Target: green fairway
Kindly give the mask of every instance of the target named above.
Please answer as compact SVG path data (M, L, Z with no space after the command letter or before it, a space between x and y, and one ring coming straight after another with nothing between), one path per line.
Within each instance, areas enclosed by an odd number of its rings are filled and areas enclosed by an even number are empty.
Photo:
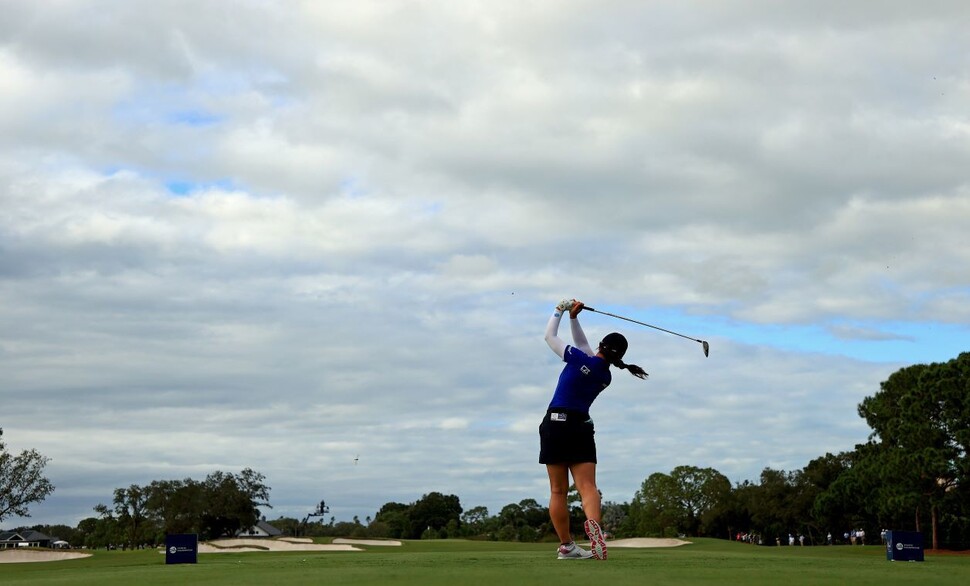
M509 586L529 585L546 586L577 580L611 586L654 584L672 585L693 584L764 586L780 584L784 586L847 584L854 586L924 585L945 586L970 584L970 556L928 554L924 563L887 562L884 547L760 547L719 540L701 539L690 545L673 548L643 549L609 549L609 560L556 560L555 544L529 544L449 540L405 542L402 547L366 547L366 552L267 552L200 554L198 565L165 565L163 555L153 551L119 552L95 552L95 556L79 560L18 564L0 564L0 581L4 586L79 585L127 585L198 584L215 585L319 584L352 585L419 584L423 586L468 585Z

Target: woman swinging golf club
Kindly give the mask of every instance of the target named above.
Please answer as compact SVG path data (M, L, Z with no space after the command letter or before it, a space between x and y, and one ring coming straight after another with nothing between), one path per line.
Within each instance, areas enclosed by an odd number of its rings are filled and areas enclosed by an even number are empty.
M597 462L593 422L589 415L589 408L598 395L611 383L610 365L625 369L638 378L646 378L647 374L641 367L621 361L628 345L624 335L610 332L600 343L594 354L577 319L584 306L582 302L568 298L559 303L546 328L545 339L548 345L566 364L560 375L557 387L539 429L540 439L539 462L546 465L550 484L550 517L561 543L558 550L558 559L607 559L606 540L599 523L601 519L601 502L595 476ZM591 544L591 551L587 551L575 544L571 537L567 501L570 473L580 494L586 519L584 527ZM566 344L557 334L563 313L569 311L573 345Z

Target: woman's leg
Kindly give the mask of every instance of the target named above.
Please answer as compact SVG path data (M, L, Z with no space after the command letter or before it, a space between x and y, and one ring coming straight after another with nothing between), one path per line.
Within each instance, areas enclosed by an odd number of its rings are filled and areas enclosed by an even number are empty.
M571 472L582 501L582 505L586 518L600 523L601 519L601 498L596 483L595 470L596 472L596 463L592 462L572 464L569 468Z
M585 531L590 540L590 546L591 552L596 559L607 560L607 547L604 535L600 526L601 516L601 498L595 480L595 463L588 462L572 465L570 469L575 483L580 494L585 515L587 520L584 524Z
M569 484L569 467L565 464L546 464L550 483L550 491L549 512L554 529L562 544L572 542L569 525L569 513L567 503L567 496Z

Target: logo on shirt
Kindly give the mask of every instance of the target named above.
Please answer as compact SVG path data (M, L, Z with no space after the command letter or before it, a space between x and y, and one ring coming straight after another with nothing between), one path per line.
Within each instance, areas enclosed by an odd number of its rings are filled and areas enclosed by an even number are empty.
M591 371L588 366L584 365L580 368L580 371L585 375L589 375Z

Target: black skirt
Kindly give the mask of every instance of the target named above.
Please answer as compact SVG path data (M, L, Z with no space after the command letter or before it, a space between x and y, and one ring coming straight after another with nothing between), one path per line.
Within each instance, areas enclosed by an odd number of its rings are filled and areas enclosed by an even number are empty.
M597 462L594 435L594 423L587 413L557 409L550 409L544 417L539 427L540 445L539 464L573 464L578 463Z

